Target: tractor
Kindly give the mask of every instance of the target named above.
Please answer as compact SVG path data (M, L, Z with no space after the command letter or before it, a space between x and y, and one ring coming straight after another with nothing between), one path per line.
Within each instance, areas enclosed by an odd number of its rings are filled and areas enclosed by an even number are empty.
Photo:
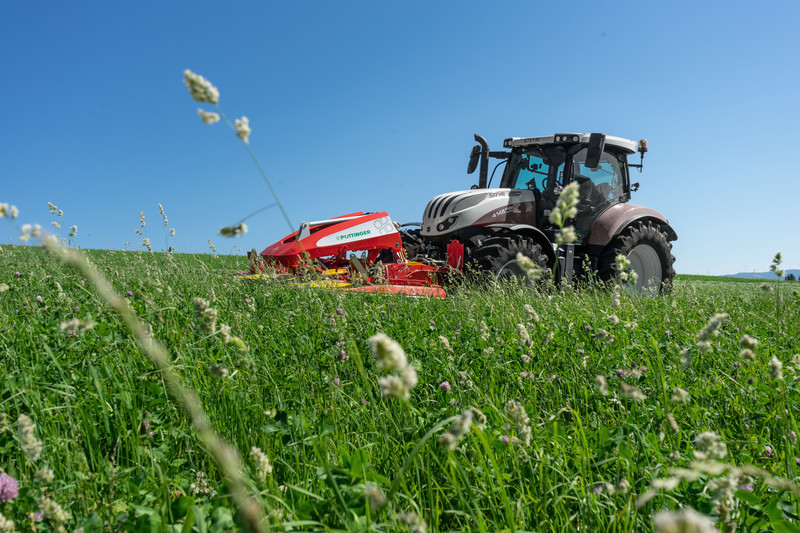
M503 151L490 151L487 141L478 134L470 156L467 171L470 175L478 168L478 183L469 189L438 195L427 204L421 222L401 231L408 258L436 263L445 260L448 245L454 241L462 243L464 263L496 277L524 276L527 271L519 262L519 253L545 269L554 271L561 280L596 278L609 281L616 275L615 260L620 253L630 261L630 269L637 274L635 289L640 292L659 292L669 288L674 277L672 244L677 235L664 216L656 210L630 203L631 193L638 189L639 183L631 183L630 168L637 168L641 173L647 140L633 141L598 133L560 133L544 137L506 138ZM574 226L577 239L573 244L555 245L556 228L548 219L562 189L572 182L578 182L579 198L576 216L567 223ZM641 155L638 163L629 163L627 157L637 152ZM498 160L490 177L488 171L490 158ZM490 187L499 168L500 174L496 188Z

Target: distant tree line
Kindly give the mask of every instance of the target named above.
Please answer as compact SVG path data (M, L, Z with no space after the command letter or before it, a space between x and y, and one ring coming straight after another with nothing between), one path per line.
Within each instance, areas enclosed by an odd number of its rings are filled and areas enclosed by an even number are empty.
M793 273L789 273L785 278L786 281L796 281L796 278L794 274Z

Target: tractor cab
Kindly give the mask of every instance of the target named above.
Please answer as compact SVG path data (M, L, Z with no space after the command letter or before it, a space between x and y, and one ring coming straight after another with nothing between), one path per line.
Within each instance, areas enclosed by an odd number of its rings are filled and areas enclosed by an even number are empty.
M609 207L630 200L630 185L627 156L634 153L636 144L629 140L597 134L557 134L550 137L524 138L509 138L504 141L504 146L512 151L502 153L507 162L499 184L500 188L532 190L536 199L537 210L535 225L542 228L547 226L546 218L554 206L561 191L566 185L574 181L579 184L578 214L575 218L575 229L580 241L588 235L597 217ZM497 158L499 153L492 153Z

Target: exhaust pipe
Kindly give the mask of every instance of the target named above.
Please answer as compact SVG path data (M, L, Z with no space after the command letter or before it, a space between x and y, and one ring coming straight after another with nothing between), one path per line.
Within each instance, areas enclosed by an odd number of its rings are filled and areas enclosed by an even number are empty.
M488 165L489 149L487 141L480 134L474 134L475 141L478 142L481 147L480 158L480 167L478 188L487 188L488 170Z

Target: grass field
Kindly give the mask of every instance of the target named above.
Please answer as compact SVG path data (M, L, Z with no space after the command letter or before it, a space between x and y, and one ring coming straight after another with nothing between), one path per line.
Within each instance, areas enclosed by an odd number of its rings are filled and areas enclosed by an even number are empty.
M611 291L592 287L534 294L518 286L461 287L444 300L334 293L264 281L239 281L229 274L247 267L243 257L91 251L86 255L163 344L181 384L195 392L212 428L240 453L248 494L258 502L266 529L377 531L650 531L657 511L693 508L727 531L800 531L798 419L800 356L800 303L793 283L732 282L717 278L679 277L671 294L652 299L623 295L620 307L612 307ZM223 531L248 527L230 493L230 485L188 416L170 396L167 383L118 316L83 275L35 247L2 246L0 260L0 471L0 530ZM381 394L391 364L374 359L368 339L381 332L398 342L419 377L407 400ZM403 366L397 350L387 343L385 349Z

